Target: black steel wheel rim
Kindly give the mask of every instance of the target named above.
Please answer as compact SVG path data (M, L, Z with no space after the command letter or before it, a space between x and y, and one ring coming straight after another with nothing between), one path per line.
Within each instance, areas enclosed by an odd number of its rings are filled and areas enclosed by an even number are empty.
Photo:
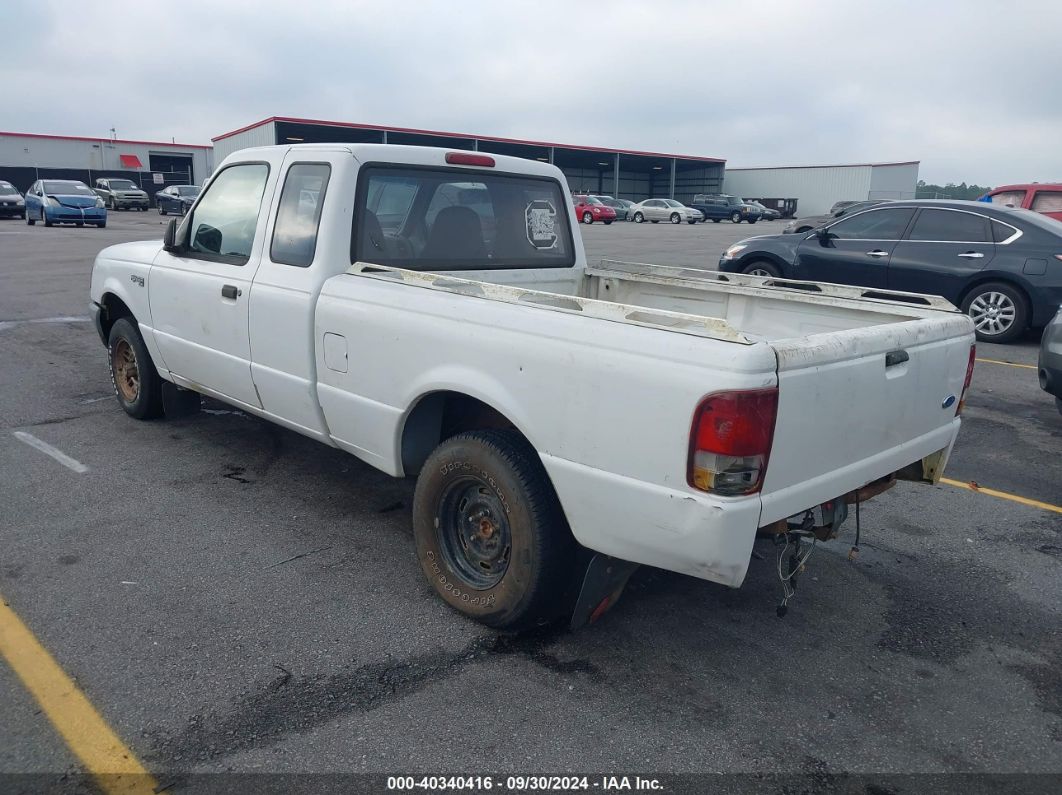
M441 554L448 566L466 586L476 590L487 590L498 584L508 569L512 545L510 525L502 501L490 486L477 477L466 477L451 483L442 494L436 528Z

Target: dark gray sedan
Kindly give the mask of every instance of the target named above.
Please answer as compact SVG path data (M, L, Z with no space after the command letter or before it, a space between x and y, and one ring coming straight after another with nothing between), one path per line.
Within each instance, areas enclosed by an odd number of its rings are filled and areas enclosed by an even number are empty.
M1044 330L1039 354L1038 367L1038 374L1041 387L1047 392L1055 397L1056 406L1062 415L1062 305L1053 320Z

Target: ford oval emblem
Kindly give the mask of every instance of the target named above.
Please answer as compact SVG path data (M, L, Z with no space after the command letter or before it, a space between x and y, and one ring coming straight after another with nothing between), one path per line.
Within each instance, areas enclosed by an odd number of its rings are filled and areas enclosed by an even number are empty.
M956 400L956 396L954 394L950 394L943 400L941 405L942 409L946 409L950 407L955 404Z

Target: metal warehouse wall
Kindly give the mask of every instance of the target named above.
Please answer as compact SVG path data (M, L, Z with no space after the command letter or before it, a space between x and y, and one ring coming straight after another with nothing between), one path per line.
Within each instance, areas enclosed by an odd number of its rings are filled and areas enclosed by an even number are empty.
M23 136L19 135L0 135L0 175L6 171L18 176L12 182L23 188L24 175L30 170L43 176L59 177L58 170L77 170L85 174L92 174L91 179L108 174L125 176L130 171L121 165L119 156L125 154L136 155L143 165L142 173L150 174L151 155L190 157L192 162L192 180L200 184L213 170L213 151L209 148L186 148L179 145L138 143L118 141Z
M834 202L844 200L864 200L870 197L872 166L864 165L812 167L727 169L724 178L724 192L745 197L798 198L797 215L803 216L826 213Z
M228 156L237 150L252 147L277 145L275 123L271 121L260 125L248 128L234 134L214 141L214 154L215 162L218 166Z
M873 166L868 198L875 199L912 199L916 197L916 187L918 179L919 163L916 162Z

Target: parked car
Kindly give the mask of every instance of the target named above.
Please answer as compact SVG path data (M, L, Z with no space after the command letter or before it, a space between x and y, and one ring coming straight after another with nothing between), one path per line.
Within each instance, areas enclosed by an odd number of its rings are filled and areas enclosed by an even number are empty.
M25 219L26 215L26 211L24 197L11 183L4 181L0 181L0 217L16 217Z
M171 212L180 215L185 215L202 189L198 186L190 185L179 185L177 186L169 186L155 194L156 205L160 215L165 215Z
M635 222L640 223L647 221L655 223L665 220L673 224L678 224L684 221L692 225L704 220L703 214L694 208L688 207L674 199L648 199L638 203L633 204L629 211L631 219Z
M633 202L623 199L617 199L613 197L605 195L594 195L593 197L615 210L616 214L616 220L623 221L629 220L629 208L633 206Z
M422 572L440 599L465 615L497 628L533 627L566 614L576 627L608 610L639 563L738 587L746 577L756 534L787 534L790 543L836 535L850 502L866 500L901 478L924 482L938 479L960 428L959 406L972 372L972 323L940 298L915 306L884 290L868 301L857 288L837 287L830 296L683 269L615 263L589 269L562 171L546 162L476 152L371 144L302 144L239 150L223 160L185 221L169 220L163 240L122 243L99 252L89 288L120 408L136 419L193 412L204 393L357 457L392 476L417 478L412 507L413 546ZM159 455L143 464L141 482L165 476ZM495 223L489 233L467 201L486 202ZM887 353L904 350L901 378L892 378ZM810 341L801 322L819 332Z
M48 228L57 223L72 223L79 227L88 224L102 228L106 226L107 212L104 201L83 182L67 180L38 180L31 185L25 196L25 208L27 225L33 226L39 219Z
M1057 409L1062 415L1062 304L1054 318L1045 329L1042 337L1038 360L1038 372L1040 385L1043 390L1054 396Z
M136 209L140 211L146 211L150 204L149 195L133 182L127 179L117 178L101 178L96 180L95 187L95 193L103 199L108 209L112 210L127 209Z
M783 229L783 233L787 234L794 233L804 233L819 227L845 215L885 203L882 199L858 202L837 202L828 213L816 216L809 216L792 220Z
M747 203L739 197L727 194L697 194L690 206L700 211L706 220L710 219L716 223L726 219L736 224L745 221L751 224L756 223L761 217L761 211L756 207Z
M1004 343L1017 339L1027 328L1045 326L1062 302L1062 225L1037 213L980 202L929 200L892 201L846 215L807 234L762 236L741 241L725 251L718 266L722 271L881 288L942 296L971 315L980 341Z
M998 187L987 194L992 203L1027 209L1041 213L1062 222L1062 183L1033 183Z
M617 219L617 211L608 206L594 196L583 194L573 194L573 200L576 216L582 223L591 224L595 221L601 221L608 226Z
M747 203L759 209L761 213L761 219L769 221L781 219L782 215L778 210L769 208L757 201L753 200L746 200Z

